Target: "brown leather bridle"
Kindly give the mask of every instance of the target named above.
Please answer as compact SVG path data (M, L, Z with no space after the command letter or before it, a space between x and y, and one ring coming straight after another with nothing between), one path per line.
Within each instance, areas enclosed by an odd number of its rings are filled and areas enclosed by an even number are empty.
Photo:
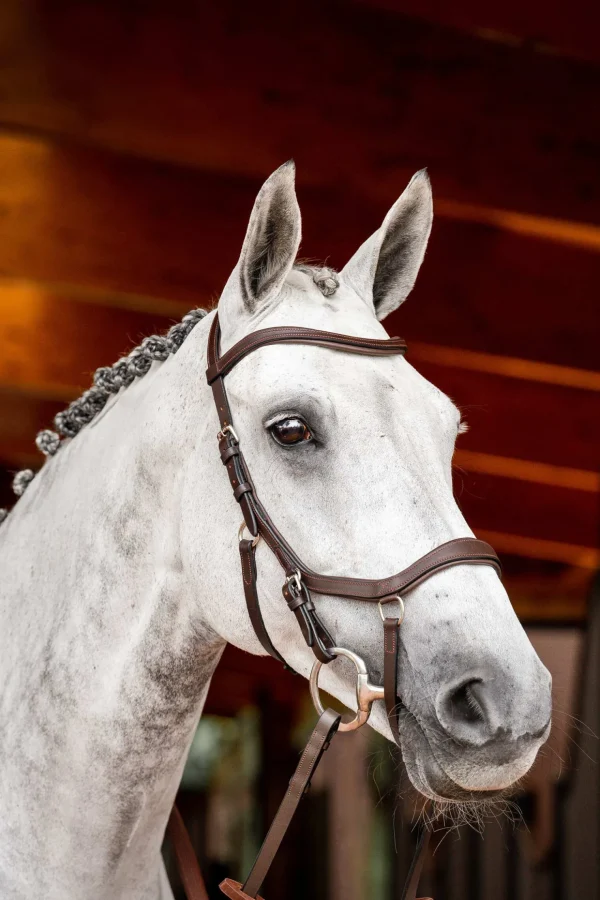
M311 678L311 693L321 715L251 872L244 886L227 878L220 888L232 900L245 900L256 897L270 864L323 752L337 730L351 730L367 722L373 700L383 699L394 738L399 745L399 700L397 694L399 631L404 609L403 596L439 571L461 564L492 566L501 574L500 561L490 544L470 537L454 539L436 547L398 574L382 579L353 578L318 574L306 566L277 528L259 499L235 429L225 386L225 377L243 358L263 346L286 343L315 345L334 350L374 356L405 355L407 348L405 341L396 337L384 340L357 337L300 327L275 327L252 332L220 356L220 325L216 313L209 334L206 377L212 391L220 423L218 438L219 452L244 519L239 538L243 585L250 620L264 649L283 664L287 664L271 640L262 617L257 590L256 545L262 537L286 573L282 591L289 608L295 614L306 642L317 658ZM378 603L383 623L384 687L380 688L369 684L364 662L352 652L336 647L333 638L319 617L312 598L313 593ZM341 722L340 716L331 710L323 710L318 699L318 673L322 664L326 664L339 655L350 657L357 667L357 715L350 723ZM186 869L193 871L190 881L183 880L190 900L204 899L197 886L199 873L190 862L190 848L182 845L180 820L172 817L170 828L184 875ZM414 900L429 833L423 832L403 895L404 900ZM383 615L383 606L394 600L400 603L400 614L392 617ZM243 535L244 525L252 536L248 540Z

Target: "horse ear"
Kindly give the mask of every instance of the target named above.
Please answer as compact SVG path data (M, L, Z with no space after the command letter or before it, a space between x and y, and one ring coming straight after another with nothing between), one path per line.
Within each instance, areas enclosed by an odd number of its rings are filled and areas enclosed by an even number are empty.
M273 298L280 292L297 256L301 238L301 215L295 192L295 166L293 161L289 161L276 170L263 185L257 196L250 218L237 269L245 311L251 314L262 304Z
M341 275L365 301L373 305L377 318L381 320L401 305L413 287L424 256L431 229L433 214L431 185L425 169L414 175L406 189L387 214L382 225L358 250L342 271Z

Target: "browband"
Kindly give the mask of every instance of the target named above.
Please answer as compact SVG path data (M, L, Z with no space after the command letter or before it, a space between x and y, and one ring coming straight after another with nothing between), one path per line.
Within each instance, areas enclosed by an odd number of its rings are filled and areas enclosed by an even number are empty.
M284 343L313 344L328 348L367 355L394 355L406 353L407 345L401 338L396 337L382 340L350 336L307 328L285 326L262 329L248 335L219 357L219 339L220 333L217 316L215 316L208 347L208 367L206 372L207 382L211 385L218 376L224 377L243 357L263 346Z

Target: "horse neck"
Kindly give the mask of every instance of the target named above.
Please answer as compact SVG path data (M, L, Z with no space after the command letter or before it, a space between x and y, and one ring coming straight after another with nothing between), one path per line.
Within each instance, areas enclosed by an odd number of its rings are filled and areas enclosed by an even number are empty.
M191 588L180 555L178 529L182 479L192 437L209 412L204 393L186 397L181 384L202 384L203 359L195 360L185 343L178 353L117 396L97 421L87 426L43 467L0 531L0 633L3 637L0 658L2 741L0 745L0 882L9 898L37 894L52 898L80 897L83 883L88 898L157 896L160 843L188 749L223 642L202 620L202 602ZM197 379L188 378L192 367L198 367ZM195 429L189 427L189 415L195 415Z

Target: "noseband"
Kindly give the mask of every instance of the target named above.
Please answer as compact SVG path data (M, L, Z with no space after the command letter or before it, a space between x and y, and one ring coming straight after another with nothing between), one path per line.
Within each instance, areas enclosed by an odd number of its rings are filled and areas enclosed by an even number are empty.
M226 879L220 889L232 900L245 900L256 896L270 864L323 752L337 730L352 730L367 723L374 700L384 700L394 740L399 744L397 680L400 625L404 614L404 597L418 585L439 571L461 564L493 566L500 575L500 562L493 548L485 542L468 537L451 540L430 551L401 572L383 579L353 578L318 574L306 566L277 528L260 501L241 447L240 438L235 430L224 381L226 376L243 358L263 346L288 343L314 345L333 350L375 356L405 355L407 346L399 337L384 340L355 337L306 328L274 327L253 332L220 356L220 326L216 313L209 335L207 381L211 386L220 424L218 436L219 452L244 519L238 535L244 591L250 620L264 649L285 665L285 661L271 641L261 613L257 589L256 547L261 537L275 555L285 574L282 592L289 608L295 614L306 642L317 658L310 679L312 697L320 717L245 885ZM383 624L384 687L371 685L364 661L350 650L339 648L318 615L312 597L313 593L377 603ZM339 714L322 708L318 688L319 670L337 656L347 657L355 665L357 672L357 714L350 722L341 722ZM414 900L429 833L422 833L403 896L407 900ZM190 849L181 838L181 826L175 813L170 824L176 847L180 849L182 874L190 865ZM187 885L189 899L204 896L191 878ZM395 616L385 616L382 608L393 600L400 606ZM246 527L251 538L243 537Z

